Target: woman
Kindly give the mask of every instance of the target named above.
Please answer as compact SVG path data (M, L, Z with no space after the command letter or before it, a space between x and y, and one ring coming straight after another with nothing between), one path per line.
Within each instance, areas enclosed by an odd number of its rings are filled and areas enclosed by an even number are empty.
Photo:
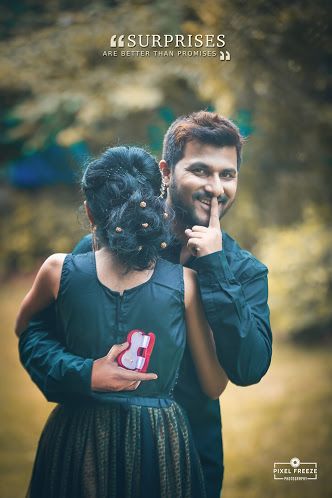
M155 160L144 150L134 147L116 147L109 149L87 167L82 180L82 188L86 198L86 210L93 230L95 251L79 255L54 254L42 265L31 290L23 301L17 320L16 333L22 332L33 314L47 306L52 300L56 301L58 334L70 352L89 358L100 358L115 344L126 341L127 333L135 329L154 333L156 338L148 370L156 373L149 382L135 383L127 391L95 393L93 401L78 397L57 406L50 416L40 439L28 496L42 498L173 497L202 498L205 494L201 468L184 414L172 395L185 345L186 332L203 390L216 399L226 387L227 378L216 357L212 334L205 320L194 272L161 259L159 255L171 240L170 230L171 216L159 195L160 175Z

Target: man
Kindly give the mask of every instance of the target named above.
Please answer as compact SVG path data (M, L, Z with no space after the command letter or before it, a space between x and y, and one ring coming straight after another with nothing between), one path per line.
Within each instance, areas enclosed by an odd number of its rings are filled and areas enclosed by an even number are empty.
M219 219L225 215L235 200L241 157L242 139L237 128L228 120L214 113L200 112L178 118L169 128L164 139L163 156L160 165L164 186L168 190L167 201L175 212L174 232L177 241L165 251L164 257L174 262L179 262L197 271L203 305L214 335L219 360L231 381L239 385L248 385L258 382L268 369L271 358L271 334L267 301L267 269L248 252L243 250L225 232L221 232ZM122 346L115 346L106 357L93 361L72 355L59 343L52 328L52 310L48 310L43 320L33 322L20 338L21 361L49 401L62 401L77 395L89 396L93 390L111 390L126 389L132 381L148 380L147 374L124 372L117 366L115 359ZM201 390L188 348L184 356L178 381L174 394L176 399L186 410L203 467L208 498L217 498L220 494L223 471L220 409L218 401L207 398ZM91 238L86 238L76 247L76 253L91 250Z

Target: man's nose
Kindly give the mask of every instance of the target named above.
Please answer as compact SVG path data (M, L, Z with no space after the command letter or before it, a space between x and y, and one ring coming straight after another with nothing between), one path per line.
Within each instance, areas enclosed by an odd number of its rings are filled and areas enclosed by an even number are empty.
M213 197L217 197L217 198L224 194L223 182L219 176L220 175L216 175L212 177L211 177L207 183L205 187L205 190L210 193Z

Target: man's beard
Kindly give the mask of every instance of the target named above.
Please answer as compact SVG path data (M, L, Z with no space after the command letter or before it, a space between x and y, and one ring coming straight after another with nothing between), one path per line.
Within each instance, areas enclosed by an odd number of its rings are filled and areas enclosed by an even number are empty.
M187 227L191 227L195 225L205 226L208 227L209 223L209 216L204 221L197 216L195 206L194 204L188 205L183 202L181 194L177 188L175 183L173 180L169 186L168 193L170 197L172 209L174 210L176 220L182 224ZM212 195L206 192L201 192L199 191L194 193L192 197L193 201L203 199L211 199ZM221 202L224 207L229 200L226 195L223 195L218 198L218 202ZM222 210L221 217L223 217L231 206L233 202L226 207L228 208Z

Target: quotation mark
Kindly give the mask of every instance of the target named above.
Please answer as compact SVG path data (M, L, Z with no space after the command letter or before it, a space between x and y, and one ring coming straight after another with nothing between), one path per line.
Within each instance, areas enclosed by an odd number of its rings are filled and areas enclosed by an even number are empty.
M110 40L110 47L113 48L123 48L125 44L124 41L124 35L120 35L118 38L117 35L113 35Z
M220 60L223 61L229 61L231 60L231 56L229 51L226 51L225 53L222 51L220 51Z

